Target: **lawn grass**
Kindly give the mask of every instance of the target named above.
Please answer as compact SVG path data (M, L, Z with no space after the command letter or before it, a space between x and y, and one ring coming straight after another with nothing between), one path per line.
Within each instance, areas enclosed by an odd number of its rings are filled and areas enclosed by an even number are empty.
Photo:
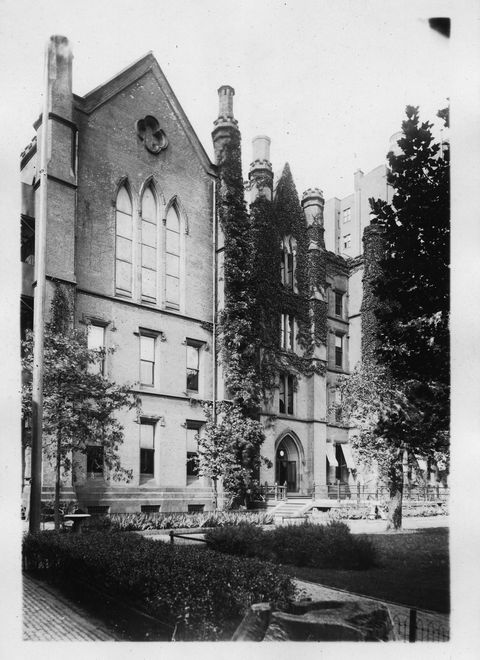
M285 571L298 578L409 606L445 613L450 611L448 528L430 528L429 529L409 530L386 534L369 534L361 535L371 539L377 550L378 556L377 566L367 570L357 570L321 569L305 567L284 566Z

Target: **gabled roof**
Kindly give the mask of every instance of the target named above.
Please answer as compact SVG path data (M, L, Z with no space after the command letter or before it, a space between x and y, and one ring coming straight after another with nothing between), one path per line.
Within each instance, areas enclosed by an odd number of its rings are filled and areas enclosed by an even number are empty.
M77 109L87 114L91 113L128 87L150 72L154 75L169 104L198 156L203 167L209 174L216 175L216 167L210 160L205 150L159 65L152 52L149 52L106 82L89 92L83 97L74 94L74 102Z

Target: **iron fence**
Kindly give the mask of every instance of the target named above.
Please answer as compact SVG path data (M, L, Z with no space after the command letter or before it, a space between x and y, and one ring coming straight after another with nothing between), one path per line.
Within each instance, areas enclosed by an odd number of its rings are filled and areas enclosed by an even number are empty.
M391 617L394 625L397 638L401 641L416 642L420 641L431 642L448 642L450 637L448 628L434 621L424 620L420 613L420 618L416 609L413 608L409 610L409 615L405 616L398 614Z

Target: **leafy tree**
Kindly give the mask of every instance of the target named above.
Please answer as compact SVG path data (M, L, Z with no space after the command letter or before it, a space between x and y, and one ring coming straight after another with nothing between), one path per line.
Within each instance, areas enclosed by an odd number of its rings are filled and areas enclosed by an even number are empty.
M213 482L215 509L218 503L218 482L222 482L224 491L230 500L230 505L234 502L242 502L247 506L254 496L259 487L258 474L262 461L270 466L270 461L260 456L260 447L264 440L263 426L259 421L246 417L239 405L226 402L217 403L217 420L213 418L212 405L207 403L204 407L206 418L205 432L198 438L199 448L199 475L211 478Z
M397 141L401 153L388 152L389 167L387 180L393 191L392 202L370 199L373 217L371 229L381 240L373 251L380 258L374 266L368 263L367 244L365 277L369 303L369 310L363 308L364 318L375 318L366 330L370 337L363 341L364 364L352 377L350 384L343 384L343 405L350 409L351 419L360 429L355 445L362 454L378 453L379 462L390 485L391 501L389 519L394 528L400 527L404 468L415 453L434 459L448 456L449 415L449 150L435 141L431 131L433 124L420 121L418 107L406 106L407 119L402 123L403 137ZM438 113L448 126L448 110Z
M110 381L100 373L99 365L112 350L88 350L86 332L72 327L70 305L64 288L57 284L51 307L51 318L45 327L44 352L44 368L43 447L44 455L55 465L55 524L58 529L61 473L72 470L72 457L77 453L86 454L88 445L96 445L103 448L104 465L113 479L131 479L131 472L121 466L117 450L123 441L123 428L115 415L119 410L139 408L139 400L131 393L128 385L120 386ZM32 373L33 357L33 336L30 332L23 344L22 367L27 375ZM28 376L22 390L22 413L25 420L31 417L32 397L32 381Z

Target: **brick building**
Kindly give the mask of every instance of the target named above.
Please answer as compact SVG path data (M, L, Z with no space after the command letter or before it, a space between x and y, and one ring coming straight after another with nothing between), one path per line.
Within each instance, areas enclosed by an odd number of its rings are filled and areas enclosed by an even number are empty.
M142 400L142 416L124 415L125 440L120 449L122 464L134 472L130 483L114 483L105 478L97 446L88 449L81 474L65 479L62 496L98 511L186 511L212 508L212 491L207 479L198 477L192 467L198 449L196 437L205 422L200 400L227 399L218 348L212 332L223 305L223 234L215 211L220 182L216 164L211 162L154 57L150 53L82 98L72 93L72 58L66 38L55 37L56 75L52 90L48 176L47 237L47 297L51 300L54 279L70 289L75 303L75 325L87 328L90 347L118 347L104 362L105 374L119 383L130 382ZM281 314L281 348L286 356L299 356L318 366L305 377L282 372L262 411L267 436L261 453L271 460L272 468L262 468L260 482L286 484L288 494L328 496L330 485L341 483L347 491L355 487L358 472L349 445L349 429L338 423L329 411L338 377L348 373L360 357L362 276L361 237L367 222L366 199L385 190L384 166L364 177L360 171L355 176L355 194L350 198L325 201L318 188L308 189L297 202L304 215L305 254L300 251L292 234L282 238L280 274L284 287L298 296L296 273L299 255L304 254L304 269L311 283L307 300L316 323L311 351L306 358L297 340L298 324L293 314ZM38 135L22 154L22 332L32 326L35 250L35 217L39 202L39 149L43 117L34 123ZM279 181L274 181L269 153L270 139L262 135L253 140L253 159L249 174L251 203L261 194L278 201L282 182L294 185L287 166ZM238 128L233 109L234 90L226 85L219 90L219 115L214 124L213 138L215 154ZM44 462L43 499L52 498L53 470Z

